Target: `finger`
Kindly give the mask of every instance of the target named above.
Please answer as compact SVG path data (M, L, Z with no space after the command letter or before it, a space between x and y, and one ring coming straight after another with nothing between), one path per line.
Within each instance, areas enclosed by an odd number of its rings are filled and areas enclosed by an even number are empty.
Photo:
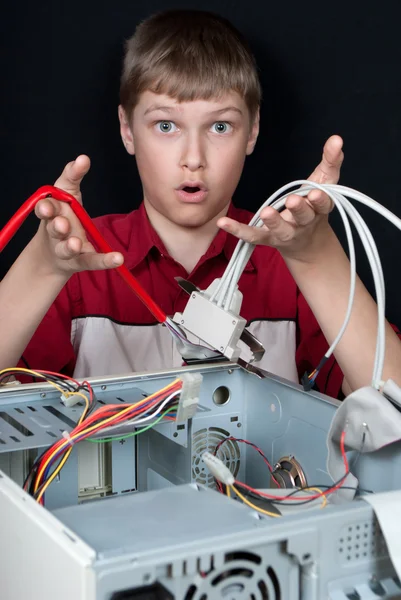
M294 224L290 223L288 220L284 220L280 214L277 210L271 207L267 207L261 211L260 216L264 224L268 229L271 235L277 240L284 243L289 241L293 238L294 234Z
M93 253L81 254L79 258L80 268L83 270L99 270L110 269L115 268L122 265L124 261L124 258L122 254L118 252L112 252L107 254Z
M82 242L79 238L75 237L69 237L68 239L60 241L55 247L54 251L57 257L63 260L67 260L79 256L82 246Z
M307 199L316 214L327 215L332 211L334 207L334 203L330 197L321 190L315 189L308 194Z
M60 214L61 210L60 203L52 198L48 198L39 201L35 206L35 213L38 218L42 220L46 220L51 219L55 217Z
M259 244L268 245L272 243L273 236L276 244L278 239L284 243L293 238L293 225L283 220L279 213L275 209L268 207L263 210L260 216L264 223L264 227L252 227L238 222L226 217L218 220L217 225L223 229L246 242L253 244Z
M318 183L328 183L335 184L339 181L341 167L344 157L342 149L343 145L343 141L340 136L334 135L327 140L324 146L322 159L320 163L313 172L308 179Z
M64 169L60 177L56 181L54 185L59 188L60 188L74 196L77 200L81 202L81 198L80 185L84 177L89 170L90 166L90 160L88 156L84 155L79 155L77 159L67 164Z
M289 196L286 202L286 207L290 214L292 219L296 225L301 226L306 226L312 222L315 219L316 215L314 208L302 197L297 195ZM282 214L282 218L285 219L285 214L286 213Z
M71 231L71 226L70 221L66 218L61 216L57 216L56 218L48 222L46 229L50 237L57 240L61 240L67 238Z
M225 218L220 218L217 222L217 226L238 238L243 240L248 243L253 244L266 243L267 234L266 229L261 230L261 228L253 227L236 221L227 217L223 217Z

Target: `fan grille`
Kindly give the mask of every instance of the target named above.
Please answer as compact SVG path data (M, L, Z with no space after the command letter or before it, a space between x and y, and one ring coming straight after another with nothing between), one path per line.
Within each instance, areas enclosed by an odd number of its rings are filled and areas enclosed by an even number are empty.
M220 598L230 600L281 600L281 594L279 581L275 571L271 566L264 563L260 556L249 552L235 552L226 555L224 567L220 570L213 569L208 573L198 574L197 581L193 583L187 591L184 600L216 600Z
M204 452L214 453L217 445L232 434L221 427L211 427L198 430L193 434L192 441L193 454L192 459L192 477L195 482L210 487L215 487L214 478L203 463L202 456ZM217 452L217 456L221 459L231 472L236 477L239 471L240 465L240 449L237 441L229 440L220 447Z

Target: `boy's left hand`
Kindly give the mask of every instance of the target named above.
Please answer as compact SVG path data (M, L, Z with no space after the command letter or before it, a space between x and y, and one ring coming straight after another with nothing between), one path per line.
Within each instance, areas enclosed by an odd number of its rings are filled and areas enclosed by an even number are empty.
M333 208L333 204L330 198L320 190L314 189L305 198L294 194L288 197L286 203L286 208L280 213L272 207L267 207L260 213L264 224L262 227L251 227L226 217L219 219L218 226L237 237L249 243L267 245L277 248L284 257L308 261L313 259L315 253L321 251L329 227L328 222L328 215ZM344 156L342 150L343 140L338 136L331 136L324 145L322 160L307 180L323 184L336 184L340 176L340 171Z

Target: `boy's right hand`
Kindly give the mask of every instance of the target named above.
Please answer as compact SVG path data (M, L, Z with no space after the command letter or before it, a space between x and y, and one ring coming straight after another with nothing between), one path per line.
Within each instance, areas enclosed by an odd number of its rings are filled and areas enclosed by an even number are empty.
M68 204L51 198L47 198L38 202L35 208L35 212L41 223L35 238L39 243L41 269L48 273L62 274L68 277L75 272L86 270L98 270L114 268L122 264L124 259L120 252L112 252L105 254L97 253L94 247L88 240L84 229L76 215ZM82 197L80 189L81 181L90 168L90 161L87 156L81 155L74 161L68 163L54 185L72 195L82 204Z

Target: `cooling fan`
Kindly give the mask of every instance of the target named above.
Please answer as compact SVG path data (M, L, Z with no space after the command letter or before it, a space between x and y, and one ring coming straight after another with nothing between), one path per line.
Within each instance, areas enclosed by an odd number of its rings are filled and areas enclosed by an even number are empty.
M235 552L226 555L223 566L218 569L212 568L210 572L198 574L196 580L185 593L184 600L216 600L220 599L233 600L283 600L280 589L280 584L276 572L270 565L265 563L261 557L255 554L247 552Z
M213 454L217 445L231 435L231 433L222 428L214 427L200 429L192 435L192 447L193 451L192 460L192 478L196 483L204 485L211 488L215 487L215 482L213 476L209 471L203 462L202 457L203 453L207 451ZM233 474L236 478L240 468L240 449L238 443L232 440L228 440L218 450L216 455L220 458Z

